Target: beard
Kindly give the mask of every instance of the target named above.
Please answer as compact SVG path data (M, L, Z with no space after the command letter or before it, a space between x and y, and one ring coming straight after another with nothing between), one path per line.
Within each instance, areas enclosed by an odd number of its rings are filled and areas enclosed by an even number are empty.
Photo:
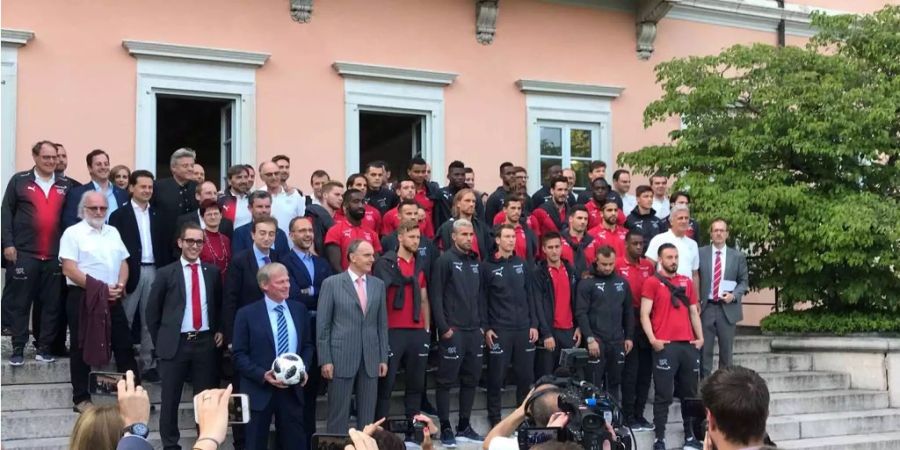
M363 209L352 209L348 211L348 216L357 221L361 221L365 216L365 210Z
M102 227L105 222L105 218L96 218L90 217L88 218L84 218L85 221L91 226L98 229Z
M668 275L673 275L677 274L677 265L669 266L662 265L663 269Z

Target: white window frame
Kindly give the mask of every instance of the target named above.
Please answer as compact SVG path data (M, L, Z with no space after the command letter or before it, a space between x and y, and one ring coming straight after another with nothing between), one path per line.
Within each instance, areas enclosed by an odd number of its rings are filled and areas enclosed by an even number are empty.
M613 86L579 84L523 79L517 82L518 87L526 94L527 119L527 167L529 174L528 191L533 192L541 188L540 156L540 127L549 123L554 123L576 128L589 126L595 130L600 129L597 137L598 147L592 149L592 158L604 161L608 166L608 172L613 172L615 163L612 158L612 124L611 101L621 95L624 88ZM569 161L564 151L562 159L565 168ZM563 141L566 148L565 140L569 139L568 134L563 134Z
M2 180L0 180L0 199L5 193L5 189L10 179L16 171L16 159L17 103L17 80L18 54L19 48L27 44L35 36L32 31L24 30L2 29L2 58L0 58L0 64L2 75L2 103L0 107L2 127L0 131L2 135L2 143L0 143L0 165L2 165Z
M368 111L418 115L423 116L422 133L422 158L432 166L432 180L444 180L445 138L444 88L452 83L458 75L451 73L344 62L335 62L332 67L344 78L345 126L345 172L347 176L360 171L360 150L359 119L361 111Z
M150 168L154 172L157 165L156 142L157 94L163 94L231 100L233 104L232 153L232 163L256 164L256 70L268 60L269 54L261 53L140 41L126 40L122 44L137 60L137 81L135 161L135 168Z
M585 162L588 167L592 160L601 159L603 134L603 125L598 123L574 122L566 122L538 119L536 124L538 135L538 151L537 172L534 172L534 177L541 177L541 159L560 159L561 167L566 168L571 167L573 159L576 161ZM561 130L561 156L548 155L541 154L540 141L540 131L542 127L551 128L557 128ZM585 130L591 132L591 147L592 151L590 157L573 157L571 154L571 129ZM584 190L581 187L578 191ZM539 179L538 182L543 181Z

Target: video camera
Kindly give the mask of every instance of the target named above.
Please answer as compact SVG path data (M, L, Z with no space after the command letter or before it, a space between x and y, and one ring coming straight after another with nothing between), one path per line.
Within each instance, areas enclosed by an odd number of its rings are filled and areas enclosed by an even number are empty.
M518 431L519 449L524 450L539 443L554 439L552 431L556 432L555 440L576 442L586 450L602 450L604 442L609 442L612 450L631 450L634 440L633 433L623 425L623 415L620 407L611 395L593 384L576 378L575 374L587 364L588 354L586 349L564 349L560 356L560 369L552 376L544 376L536 382L535 386L550 384L555 387L540 391L532 396L525 408L530 414L531 406L540 396L554 392L558 393L558 408L568 414L568 422L564 428L537 428L534 423L526 423ZM606 426L607 422L616 433L610 433Z

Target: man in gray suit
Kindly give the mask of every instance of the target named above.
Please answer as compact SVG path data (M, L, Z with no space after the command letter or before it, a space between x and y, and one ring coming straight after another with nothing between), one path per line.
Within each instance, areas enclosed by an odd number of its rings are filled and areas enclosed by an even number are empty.
M716 338L719 342L719 368L731 366L733 361L733 347L736 325L743 318L741 300L749 288L748 270L745 255L735 248L725 246L728 235L728 225L724 219L717 219L712 222L710 230L712 244L699 249L699 263L701 319L704 337L704 343L702 351L702 374L704 378L711 373Z
M373 246L364 240L354 240L349 247L347 256L350 262L348 270L325 279L322 285L317 312L317 349L323 378L329 380L327 432L345 434L348 429L351 395L355 390L357 401L357 430L373 422L377 398L378 378L386 376L388 368L388 347L385 287L383 281L369 274L375 259Z

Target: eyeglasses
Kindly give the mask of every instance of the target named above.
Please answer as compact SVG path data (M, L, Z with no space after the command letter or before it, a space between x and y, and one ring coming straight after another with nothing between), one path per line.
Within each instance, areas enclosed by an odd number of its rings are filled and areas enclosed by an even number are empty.
M270 177L275 176L280 174L277 172L270 172L268 173L262 173L259 175L266 177Z
M198 247L203 246L203 245L205 241L202 239L181 239L181 241L185 244L189 246L193 246Z
M108 207L104 206L85 206L84 208L92 212L99 213L99 212L103 212L105 213L108 209Z

